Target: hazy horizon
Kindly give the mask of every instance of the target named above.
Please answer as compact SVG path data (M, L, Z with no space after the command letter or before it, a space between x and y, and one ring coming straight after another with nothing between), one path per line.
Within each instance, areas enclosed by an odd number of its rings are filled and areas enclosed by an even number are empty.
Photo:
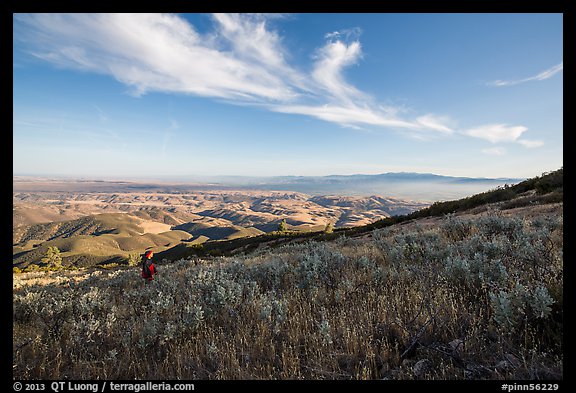
M97 192L105 191L112 192L132 192L132 191L193 193L200 190L266 191L287 191L319 196L331 195L364 197L373 196L389 197L430 203L442 200L457 199L483 192L505 185L518 183L525 179L452 177L421 173L408 173L404 172L373 175L296 176L255 177L245 176L197 176L162 178L143 177L139 178L113 177L91 178L87 177L27 176L13 176L13 192L44 191L80 192L84 191Z
M458 176L429 172L420 172L400 171L398 172L364 173L333 173L325 175L310 175L290 174L268 175L225 174L187 175L160 175L148 176L144 174L128 176L120 175L82 175L55 173L13 173L13 178L47 178L67 180L120 181L128 181L132 180L137 181L180 181L213 180L257 179L301 178L319 178L342 177L369 176L375 176L397 174L431 175L435 176L483 180L524 180L528 178L524 177L517 178L507 177L488 177ZM553 171L551 170L537 174L536 176Z
M530 178L563 166L563 17L562 13L374 14L44 14L13 14L13 173L90 178L169 178L213 176L319 176L408 172L460 177L505 178Z

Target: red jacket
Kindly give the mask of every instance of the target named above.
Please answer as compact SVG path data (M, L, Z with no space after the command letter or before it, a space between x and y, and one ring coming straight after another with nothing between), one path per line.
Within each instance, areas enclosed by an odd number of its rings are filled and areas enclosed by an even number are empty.
M150 262L149 266L150 272L150 274L143 268L141 272L141 277L148 280L148 281L152 281L154 278L153 276L157 273L156 269L153 263Z

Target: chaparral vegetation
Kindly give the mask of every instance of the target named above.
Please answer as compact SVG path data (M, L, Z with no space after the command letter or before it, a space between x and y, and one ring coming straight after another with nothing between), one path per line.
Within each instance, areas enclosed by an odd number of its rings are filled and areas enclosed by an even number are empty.
M276 247L261 247L249 253L223 257L189 258L160 262L158 277L148 284L139 277L139 266L122 266L106 269L41 271L13 274L13 374L16 379L501 379L563 379L563 226L562 203L554 199L553 203L511 205L509 201L487 206L482 209L407 221L364 232L333 232L328 240L295 237Z

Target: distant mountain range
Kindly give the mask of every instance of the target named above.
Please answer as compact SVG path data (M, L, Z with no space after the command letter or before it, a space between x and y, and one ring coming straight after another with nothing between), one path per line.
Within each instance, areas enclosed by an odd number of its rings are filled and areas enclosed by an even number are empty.
M405 199L430 203L437 201L457 199L483 192L508 184L515 184L525 179L517 178L478 178L445 176L428 173L392 172L373 175L358 174L350 175L254 177L246 176L197 176L165 178L161 179L106 180L72 179L41 179L33 180L29 177L21 176L14 176L13 188L15 192L39 191L72 192L135 192L140 191L175 192L183 192L207 190L240 190L285 191L299 192L315 196L326 195L351 196L380 196Z
M230 176L206 178L197 180L218 184L224 186L234 186L248 189L293 191L316 195L366 196L373 195L379 195L430 202L441 200L457 199L492 189L505 184L515 184L525 179L515 178L478 178L445 176L428 173L395 172L372 175L359 174L351 175L305 176L253 177Z

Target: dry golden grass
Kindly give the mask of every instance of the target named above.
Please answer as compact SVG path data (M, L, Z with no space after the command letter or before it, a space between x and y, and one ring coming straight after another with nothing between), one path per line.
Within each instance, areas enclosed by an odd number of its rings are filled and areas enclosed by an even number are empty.
M328 243L300 243L237 258L220 258L209 261L185 260L160 266L160 277L148 285L142 282L137 268L89 272L15 275L13 338L14 379L443 379L562 379L562 350L563 224L561 215L521 219L505 217L498 214L472 220L447 217L434 227L398 226L372 232L367 238L344 238Z

